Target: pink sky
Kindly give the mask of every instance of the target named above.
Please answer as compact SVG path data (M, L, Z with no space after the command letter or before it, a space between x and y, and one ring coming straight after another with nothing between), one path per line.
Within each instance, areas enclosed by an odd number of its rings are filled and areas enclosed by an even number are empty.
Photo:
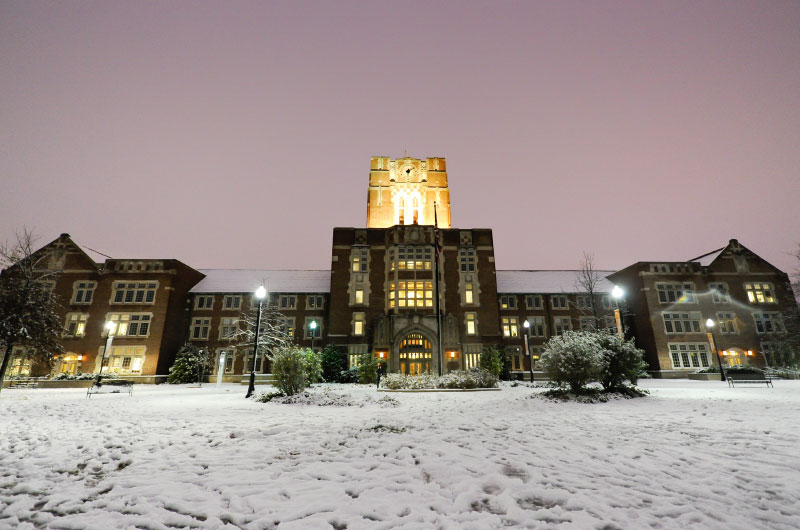
M7 240L23 225L36 230L43 243L67 231L77 242L116 257L176 257L195 267L329 268L332 226L364 226L370 155L447 157L454 227L492 227L498 268L575 268L583 251L593 252L600 268L620 268L638 260L685 260L719 247L733 237L788 273L796 267L789 255L800 239L800 2L295 2L24 2L0 3L0 240Z

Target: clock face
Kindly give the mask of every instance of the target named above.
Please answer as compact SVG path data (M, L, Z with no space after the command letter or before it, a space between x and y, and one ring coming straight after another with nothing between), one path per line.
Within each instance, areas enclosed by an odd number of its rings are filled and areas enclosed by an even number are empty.
M411 180L414 178L415 174L415 169L411 166L405 166L401 168L400 173L400 178L404 180Z

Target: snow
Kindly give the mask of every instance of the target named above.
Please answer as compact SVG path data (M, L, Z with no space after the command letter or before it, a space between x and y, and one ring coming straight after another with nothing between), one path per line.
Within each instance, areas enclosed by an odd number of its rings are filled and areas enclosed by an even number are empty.
M245 386L136 386L133 394L101 394L85 400L85 389L5 389L0 396L0 528L246 528L250 529L367 528L549 528L568 529L661 528L792 529L800 527L800 465L796 456L800 440L800 381L776 381L774 387L730 388L722 382L645 380L640 383L652 393L648 398L594 404L556 403L536 397L540 389L504 386L501 392L463 393L392 393L390 404L372 387L323 385L312 390L328 397L301 400L301 404L260 403L244 399Z

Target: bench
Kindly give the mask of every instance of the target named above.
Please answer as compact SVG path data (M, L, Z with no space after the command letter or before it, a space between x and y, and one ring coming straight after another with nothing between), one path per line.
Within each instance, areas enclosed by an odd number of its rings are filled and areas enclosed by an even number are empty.
M729 387L735 388L736 385L751 384L764 384L770 387L774 387L771 376L766 374L736 374L727 374L727 378Z
M9 384L8 388L34 388L38 386L38 383L34 382L23 382L13 383L13 382Z
M127 389L129 396L132 396L133 381L121 379L107 379L93 382L93 383L87 390L87 398L90 398L92 394L101 393L104 387L108 388L109 387L113 389L108 392L110 393L121 393L123 389Z

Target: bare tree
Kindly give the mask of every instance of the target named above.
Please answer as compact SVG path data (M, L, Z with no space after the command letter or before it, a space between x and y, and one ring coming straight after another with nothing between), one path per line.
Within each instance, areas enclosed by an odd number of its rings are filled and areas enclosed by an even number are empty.
M286 317L278 311L276 306L266 303L262 308L261 322L259 327L258 350L258 355L267 357L277 348L286 346L292 343L292 337L289 333ZM238 350L245 354L246 360L252 353L255 341L258 307L251 310L241 314L239 319L236 323L237 327L231 337Z
M61 319L58 315L58 304L52 295L56 272L48 268L51 253L46 250L34 251L35 238L29 230L25 229L16 235L16 240L13 244L3 243L0 247L0 264L3 270L0 274L0 351L4 352L0 369L0 390L10 361L14 345L25 346L35 361L52 367L54 356L64 351L59 339L63 330Z
M595 268L594 257L592 253L584 252L576 276L576 287L579 293L584 293L588 298L588 307L579 307L580 311L591 315L593 319L595 329L601 328L596 301L597 288L602 278Z

